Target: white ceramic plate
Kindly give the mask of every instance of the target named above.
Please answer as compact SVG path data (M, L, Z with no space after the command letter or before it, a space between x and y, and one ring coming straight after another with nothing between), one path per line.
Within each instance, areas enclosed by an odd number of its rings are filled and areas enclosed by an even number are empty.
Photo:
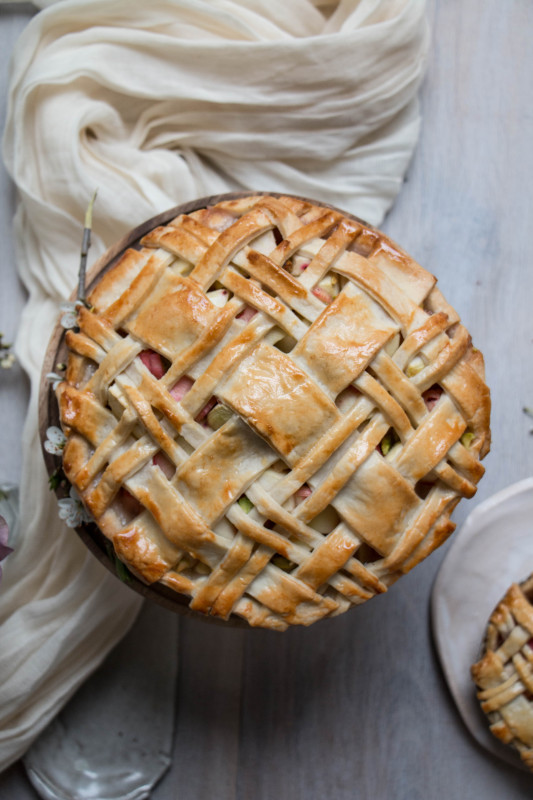
M437 575L432 594L432 619L435 642L450 690L465 724L479 743L499 757L519 767L523 764L512 749L503 745L490 733L487 721L479 706L470 674L470 666L479 659L481 645L490 614L513 582L520 582L533 572L533 478L529 478L505 489L475 508L456 535Z

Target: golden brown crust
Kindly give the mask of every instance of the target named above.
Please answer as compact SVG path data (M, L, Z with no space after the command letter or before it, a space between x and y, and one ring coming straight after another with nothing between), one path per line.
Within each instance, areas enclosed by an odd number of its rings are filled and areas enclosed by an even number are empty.
M483 710L489 718L491 732L501 741L514 747L529 768L533 770L533 608L532 601L533 575L521 584L513 584L493 612L489 620L482 658L471 667L472 678L480 690L478 696Z
M296 198L257 196L227 201L176 218L144 235L140 250L127 250L89 294L94 310L79 309L79 331L67 334L70 355L66 381L58 389L61 418L67 438L64 469L120 558L146 583L159 582L191 597L191 608L216 616L241 615L251 624L280 630L339 613L380 593L437 547L454 530L449 515L461 496L472 496L483 471L479 460L488 449L490 400L483 378L483 364L458 316L435 287L436 279L382 234L331 209ZM209 428L205 415L216 402L222 409L221 423Z

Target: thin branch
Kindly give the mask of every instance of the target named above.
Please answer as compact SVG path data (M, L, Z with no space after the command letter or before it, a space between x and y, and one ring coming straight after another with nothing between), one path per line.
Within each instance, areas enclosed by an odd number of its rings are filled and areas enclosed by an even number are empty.
M91 307L86 298L86 272L87 258L91 243L92 216L93 208L96 198L98 189L97 188L94 192L87 209L85 217L83 235L81 249L78 288L77 298L86 308Z

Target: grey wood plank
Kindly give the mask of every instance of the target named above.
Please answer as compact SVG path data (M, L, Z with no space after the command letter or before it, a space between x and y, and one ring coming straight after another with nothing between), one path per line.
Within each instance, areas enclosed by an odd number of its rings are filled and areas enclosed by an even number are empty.
M15 210L16 201L14 188L0 158L0 240L2 244L2 256L0 260L0 330L4 335L4 342L12 342L17 331L26 294L16 270L14 243L12 233L12 220ZM18 363L9 370L0 370L0 418L2 422L0 436L0 480L18 484L20 479L21 463L20 439L29 397L29 382ZM29 7L0 8L0 129L3 133L5 125L8 76L8 61L13 44L35 11Z
M219 800L230 800L236 796L236 785L239 761L241 705L241 685L244 641L249 631L233 628L226 628L184 617L180 622L180 669L178 687L178 702L173 762L170 770L153 792L153 800L177 800L186 786L187 797L213 797Z

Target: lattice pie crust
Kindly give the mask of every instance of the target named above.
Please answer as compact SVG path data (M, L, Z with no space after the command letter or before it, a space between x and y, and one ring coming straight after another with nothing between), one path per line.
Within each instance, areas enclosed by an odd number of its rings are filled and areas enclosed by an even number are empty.
M484 383L483 360L456 314L435 287L436 280L378 231L328 208L295 198L258 195L231 200L178 217L142 238L142 249L129 249L89 295L94 310L79 310L79 331L66 334L70 353L66 378L58 390L62 424L68 437L63 468L121 560L146 583L159 582L191 598L191 609L225 618L234 613L257 625L281 630L337 614L380 593L429 554L455 529L449 515L462 496L471 497L484 470L479 461L489 448L489 392Z
M516 748L529 770L533 769L533 574L523 584L513 584L492 614L489 621L482 660L472 666L472 677L481 691L477 694L483 710L488 716L491 732L503 742Z

